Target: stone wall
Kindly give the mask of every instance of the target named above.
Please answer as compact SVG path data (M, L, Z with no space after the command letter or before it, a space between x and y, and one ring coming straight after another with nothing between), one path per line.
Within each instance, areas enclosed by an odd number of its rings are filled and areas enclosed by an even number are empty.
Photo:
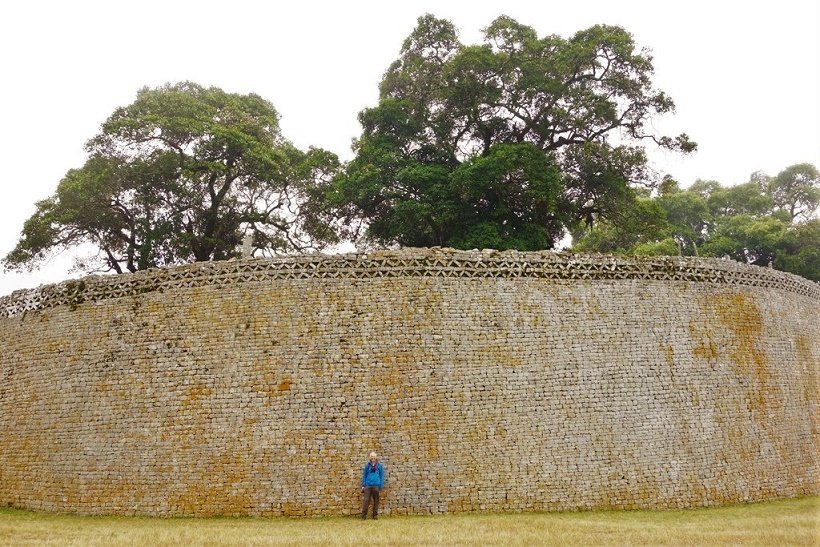
M371 449L379 452L389 472L383 511L395 514L417 513L711 506L819 493L818 366L820 359L819 286L796 276L721 260L667 259L645 260L543 253L408 250L392 252L206 263L120 276L94 277L16 293L0 299L0 505L88 514L213 515L292 515L349 514L358 511L360 469Z

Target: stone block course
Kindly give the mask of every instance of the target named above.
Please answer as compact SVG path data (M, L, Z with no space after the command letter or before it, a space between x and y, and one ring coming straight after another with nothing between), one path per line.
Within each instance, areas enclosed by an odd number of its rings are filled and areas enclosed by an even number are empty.
M211 515L336 515L357 513L361 465L372 448L382 454L389 476L383 512L396 514L711 506L819 493L818 373L820 329L818 285L788 274L716 260L620 258L539 253L407 249L402 251L197 264L122 276L96 277L15 293L0 300L0 505L86 514Z

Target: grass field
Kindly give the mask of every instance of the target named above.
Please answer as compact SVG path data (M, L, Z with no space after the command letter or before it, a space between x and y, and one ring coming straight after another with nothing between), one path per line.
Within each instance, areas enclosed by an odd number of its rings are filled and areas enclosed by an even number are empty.
M38 513L13 509L0 509L0 545L19 545L269 545L293 544L378 545L770 545L780 547L790 545L820 545L820 496L799 499L721 508L659 511L595 512L574 512L560 513L382 517L377 521L363 521L353 518L272 518L208 518L86 517Z

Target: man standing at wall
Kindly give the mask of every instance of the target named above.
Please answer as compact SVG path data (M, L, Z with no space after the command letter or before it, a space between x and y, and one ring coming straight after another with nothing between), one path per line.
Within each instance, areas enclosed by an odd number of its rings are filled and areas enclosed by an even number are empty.
M367 514L371 499L373 500L373 505L372 518L377 520L378 516L379 495L384 486L384 467L378 460L376 452L369 453L369 460L365 465L362 474L361 482L363 497L363 501L361 517L364 520Z

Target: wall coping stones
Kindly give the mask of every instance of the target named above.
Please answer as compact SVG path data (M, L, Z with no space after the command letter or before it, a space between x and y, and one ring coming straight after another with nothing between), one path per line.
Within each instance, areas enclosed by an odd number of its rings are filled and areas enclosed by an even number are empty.
M330 255L316 254L195 263L120 275L93 275L29 289L18 290L0 299L0 317L13 317L62 305L75 306L84 302L91 302L177 288L221 285L285 279L359 279L413 277L477 278L537 278L552 281L583 280L629 280L678 281L761 287L786 291L820 301L820 285L799 276L767 268L742 264L732 260L688 257L629 257L544 251L532 252L485 250L464 251L435 247L431 248L410 248Z

